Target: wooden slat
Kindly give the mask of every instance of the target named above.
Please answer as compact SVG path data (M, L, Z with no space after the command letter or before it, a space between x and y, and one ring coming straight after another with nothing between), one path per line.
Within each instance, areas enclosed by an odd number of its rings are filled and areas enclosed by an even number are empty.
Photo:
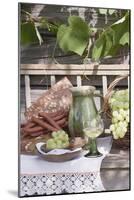
M102 65L88 64L84 65L86 64L78 64L80 65L76 64L21 64L21 70L70 70L68 71L73 70L81 70L90 71L88 70L92 71L107 70L118 70L116 71L125 70L129 70L129 65L127 64L108 64Z
M102 80L103 92L103 96L105 96L107 92L107 76L102 76Z
M129 168L129 151L126 151L118 149L112 149L111 153L109 154L108 155L104 160L102 163L102 168L108 169L109 168L113 168L111 169L115 168L117 169L117 168L121 169L122 168Z
M41 89L43 90L35 89L33 90L31 90L31 103L35 102L40 96L44 94L47 90Z
M24 75L47 75L45 74L50 75L83 75L83 71L81 70L69 70L71 71L67 70L21 70L21 74ZM109 71L111 70L105 71L107 70L103 71L89 71L91 70L85 72L86 75L128 75L129 73L129 71L125 70L121 70L123 71L119 70L115 71L113 70Z
M100 172L102 183L103 181L103 185L105 189L105 190L110 192L117 191L130 190L130 169L128 168L123 168L107 169L103 169L101 165L101 172Z
M77 76L77 86L81 86L82 84L81 76Z
M39 89L43 88L44 90L47 86L49 87L51 86L50 75L36 75L38 76L33 75L35 76L30 76L30 84L33 89L37 89L38 86L38 90ZM81 76L82 80L82 85L93 85L97 87L102 87L102 78L101 76L97 76L97 77L93 75L91 76ZM71 82L75 87L77 84L76 76L69 75L67 76L66 76ZM127 79L123 79L122 81L118 83L118 87L123 87L128 85L128 83ZM109 85L116 77L113 75L109 76L107 76L107 80L108 84L106 85ZM60 81L63 77L64 79L64 75L56 75L55 78L56 78L56 82ZM24 75L21 75L21 86L22 88L25 84L24 79Z
M50 79L51 81L51 86L53 86L56 82L56 80L54 75L51 75Z
M99 96L95 96L94 99L96 107L98 111L101 109L101 98ZM101 94L101 91L99 90L94 91L97 93L95 94Z
M29 75L25 75L25 92L26 104L26 108L28 108L31 104L31 97L30 90L31 92L30 85L30 79Z

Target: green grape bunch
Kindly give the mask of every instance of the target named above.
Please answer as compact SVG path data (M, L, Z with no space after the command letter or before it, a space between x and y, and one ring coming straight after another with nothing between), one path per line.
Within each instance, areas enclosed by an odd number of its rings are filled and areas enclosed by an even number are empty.
M52 132L52 138L48 139L46 144L46 148L49 149L63 149L68 147L70 143L69 142L69 137L67 133L63 130L58 130L60 131L56 131Z
M110 99L109 100L110 107L112 112L112 124L110 126L110 131L112 132L114 139L116 139L123 138L125 135L126 134L129 122L129 93L128 89L124 89L126 90L122 90L114 91Z

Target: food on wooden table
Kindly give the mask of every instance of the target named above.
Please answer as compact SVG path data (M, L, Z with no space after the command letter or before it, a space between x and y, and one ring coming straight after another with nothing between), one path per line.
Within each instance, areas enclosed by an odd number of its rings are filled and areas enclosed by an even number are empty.
M54 118L60 115L65 114L65 112L62 108L61 110L59 110L55 112L45 112L46 113L50 116L48 117L53 117L51 118L56 119ZM39 112L38 115L41 116L43 115L41 114L45 115L43 114L44 112Z
M76 137L74 138L70 141L70 145L68 146L72 149L75 149L81 147L82 147L86 144L86 140L80 137Z
M28 138L23 138L21 141L21 153L26 153L35 154L36 149L35 145L37 144L35 143L42 142L46 142L51 136L48 134L44 135L42 135L37 137L36 135L36 137Z
M45 130L47 131L41 130L43 131L40 131L32 133L31 134L30 136L35 137L42 135L45 135L49 133L49 131Z
M63 112L59 114L56 115L56 117L55 115L53 119L56 121L57 121L64 118L65 117L67 117L68 113L69 112Z
M36 123L45 129L47 129L51 131L57 131L58 129L52 126L48 123L39 118L33 117L32 116L32 121Z
M34 116L34 117L38 117L39 113L42 112L50 113L51 112L56 112L63 109L63 110L68 111L72 101L72 94L70 90L70 89L72 86L71 82L65 77L63 79L59 81L48 90L41 95L41 97L40 97L26 110L25 115L26 119L29 120Z
M39 112L38 116L42 117L42 119L43 117L45 121L46 115L50 118L51 118L55 121L57 121L63 118L68 116L68 111L64 111L63 109L61 110L60 110L56 112L46 113L48 112ZM45 118L44 116L45 114Z
M61 118L58 122L57 120L57 123L61 128L66 126L67 124L67 118L66 117L62 119Z
M27 123L21 123L21 128L25 127Z
M129 122L129 92L127 88L126 90L122 90L116 91L114 92L109 100L110 107L112 111L112 124L110 125L110 129L113 135L114 139L123 138L125 135L126 134Z
M58 130L60 131L56 131L52 132L52 138L48 139L46 145L46 149L50 150L52 149L56 149L56 148L58 149L65 148L69 147L69 137L67 133L63 130Z
M51 132L63 129L67 130L68 120L68 116L69 108L71 104L72 100L72 94L70 90L72 86L71 82L65 77L54 85L52 88L45 92L26 110L25 115L27 121L25 124L21 124L21 130L20 128L21 136L21 141L23 148L22 149L27 152L32 145L34 144L34 140L36 140L36 138L43 137L47 137L47 136L51 137ZM28 144L27 148L25 149L26 144ZM60 142L58 142L58 143L60 147ZM30 144L28 143L31 142Z
M29 119L28 122L22 125L21 128L21 133L23 137L32 136L30 137L35 137L41 135L42 135L53 132L54 131L60 130L67 126L68 122L67 120L68 116L68 112L63 111L65 110L60 110L60 111L52 113L47 113L43 112L39 113L39 116L37 117L32 117L30 121Z
M50 124L54 127L56 128L54 129L60 130L62 128L54 121L56 120L54 120L50 117L49 116L47 113L43 112L42 115L42 116L44 119L45 120L48 122L50 123L48 124ZM41 113L40 112L40 114L41 114Z
M43 127L39 126L35 126L35 127L30 128L26 128L22 129L29 133L33 133L36 132L44 130L43 129Z
M24 125L26 126L23 126L25 129L34 127L35 125L35 123L30 121L29 121Z

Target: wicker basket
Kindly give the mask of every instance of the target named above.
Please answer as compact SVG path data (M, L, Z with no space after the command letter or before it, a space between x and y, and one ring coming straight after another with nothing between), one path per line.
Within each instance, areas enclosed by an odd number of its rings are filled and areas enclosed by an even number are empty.
M122 80L128 77L128 75L124 75L126 76L119 76L110 84L108 88L107 93L104 98L103 109L103 116L105 119L106 120L110 123L111 123L112 116L110 107L109 102L109 98L112 96L115 86L117 86L118 83ZM113 145L115 147L123 149L128 149L130 145L130 124L128 127L127 133L126 133L124 138L120 139L114 140Z

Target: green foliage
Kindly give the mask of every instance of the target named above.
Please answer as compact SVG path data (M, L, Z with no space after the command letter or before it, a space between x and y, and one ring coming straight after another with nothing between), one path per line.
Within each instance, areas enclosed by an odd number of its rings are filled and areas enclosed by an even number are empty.
M66 52L71 51L76 53L77 54L82 55L88 43L89 37L89 28L86 22L81 19L80 17L76 16L70 16L68 19L68 26L63 24L63 25L60 26L57 33L57 40L61 49Z
M38 30L39 27L46 29L51 32L57 35L57 42L62 50L65 52L73 52L81 56L85 56L88 57L89 53L92 60L98 60L104 57L109 56L114 56L123 45L129 45L129 12L125 13L125 11L119 14L124 16L119 20L115 23L107 27L100 31L100 29L94 28L89 27L87 23L84 20L77 16L69 16L68 21L68 25L64 24L55 20L51 22L44 17L37 19L32 18L31 14L24 11L27 16L28 21L21 23L21 43L22 45L37 43L41 44L43 41L41 36ZM99 14L107 14L112 15L117 11L113 9L99 9ZM95 35L95 40L91 48L87 49L90 40L91 43L91 36Z
M48 30L49 31L54 33L57 34L58 28L60 25L58 23L54 22L55 23L50 23L43 17L41 18L39 22L38 27L35 25L34 19L31 18L33 17L29 14L30 18L29 16L29 21L26 22L21 24L21 44L24 45L36 43L39 43L41 46L41 44L43 41L43 40L38 29L39 27L43 28L47 28Z
M58 30L58 29L61 24L55 21L51 22L52 23L48 22L48 20L44 17L43 16L40 20L40 26L41 28L45 28L49 30L47 31L53 32L51 33L57 34Z
M39 42L38 35L36 34L38 34L34 24L33 22L25 22L27 23L22 23L21 26L21 44L24 44L25 45Z
M122 45L129 44L129 32L128 31L124 33L120 39L120 44Z
M100 34L99 38L95 41L92 52L92 57L94 60L98 60L103 57L110 55L111 56L115 55L120 47L127 44L128 46L129 44L129 14L127 13L124 17L119 20L118 21L107 28Z

